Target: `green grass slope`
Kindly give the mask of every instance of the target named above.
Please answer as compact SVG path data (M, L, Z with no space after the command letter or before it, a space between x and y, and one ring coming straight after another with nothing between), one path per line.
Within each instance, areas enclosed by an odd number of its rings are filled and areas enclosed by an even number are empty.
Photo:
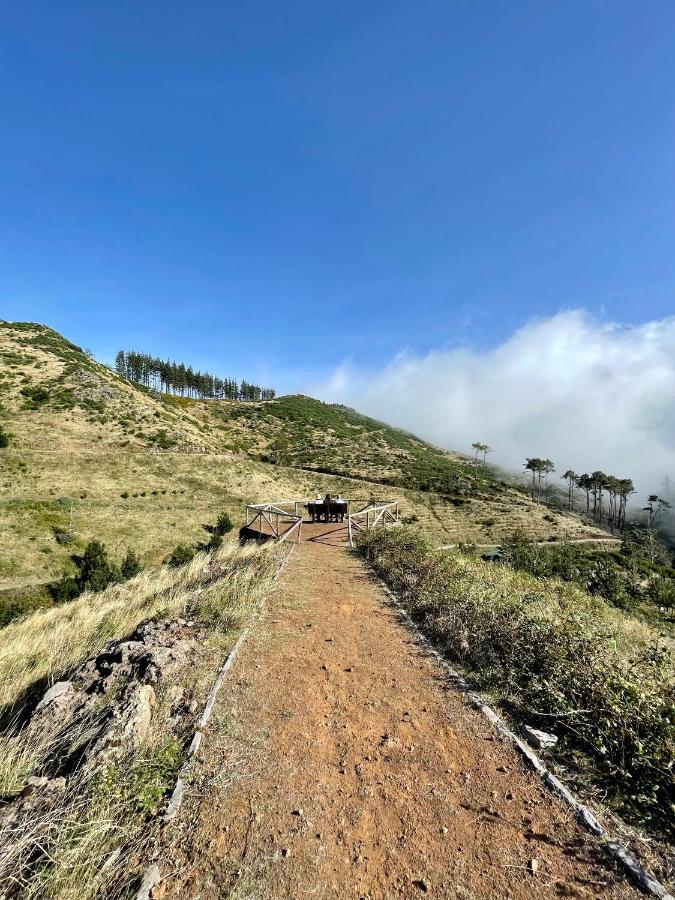
M71 556L93 537L103 539L117 556L132 546L147 565L159 563L177 543L193 543L205 537L203 527L225 509L237 523L242 520L244 503L268 499L299 498L327 491L353 497L397 497L403 501L403 515L413 519L440 544L462 541L496 542L520 527L537 539L592 534L593 530L573 518L534 506L525 494L501 482L488 468L476 467L466 457L440 449L347 408L296 395L258 403L203 401L160 395L128 383L56 332L40 324L0 322L0 424L11 436L9 447L0 451L0 589L13 604L45 597L41 585L69 570ZM63 535L73 535L71 543L63 543Z

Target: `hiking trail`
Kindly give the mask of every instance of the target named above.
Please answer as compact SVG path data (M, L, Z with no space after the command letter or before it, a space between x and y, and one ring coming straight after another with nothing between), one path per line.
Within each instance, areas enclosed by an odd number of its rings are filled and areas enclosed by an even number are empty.
M307 529L306 540L295 548L262 617L242 649L219 696L212 723L199 752L192 781L169 846L159 862L167 875L156 896L179 898L363 898L414 897L491 898L572 897L634 898L640 896L609 860L597 842L577 824L570 810L555 798L449 683L444 671L407 628L364 563L344 546L343 528L317 525Z

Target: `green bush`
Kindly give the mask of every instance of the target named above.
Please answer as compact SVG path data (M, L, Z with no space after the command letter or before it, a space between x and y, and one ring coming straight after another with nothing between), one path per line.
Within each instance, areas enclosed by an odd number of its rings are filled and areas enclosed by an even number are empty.
M211 536L205 547L208 552L212 552L218 549L222 546L223 542L223 536L218 532L214 531Z
M214 533L223 535L231 531L234 527L231 519L227 511L220 514L214 527Z
M68 602L76 598L81 592L76 577L72 576L65 576L49 586L49 592L53 602L59 604Z
M45 388L38 386L34 387L28 387L21 389L20 393L35 404L41 404L45 402L49 399L49 393Z
M178 442L176 438L168 434L167 429L162 429L154 434L149 436L149 440L161 449L167 450L176 446ZM139 431L139 437L141 434Z
M0 449L8 448L10 441L10 436L8 432L4 428L1 424L0 427Z
M120 573L123 580L127 580L137 575L141 570L141 565L139 557L131 550L129 550L123 560L120 566Z
M173 551L167 562L168 565L175 568L185 565L193 559L195 555L195 550L192 548L185 545L178 545Z
M76 555L71 557L78 570L75 576L65 576L47 587L54 603L66 603L86 591L98 592L103 590L111 584L126 580L136 575L141 570L139 558L132 550L128 551L119 568L109 561L107 549L103 543L97 540L92 540L86 546L82 556Z
M76 558L75 561L80 571L77 577L77 581L81 591L100 591L119 579L119 572L115 570L108 560L107 550L102 542L93 539L87 545L81 558Z
M675 682L671 657L650 634L624 615L576 587L553 579L537 578L457 553L438 553L412 528L372 531L360 537L359 547L378 573L391 585L423 628L448 656L463 663L474 686L492 689L515 717L561 735L561 750L577 766L582 764L607 794L608 800L626 815L644 825L672 833L675 821L675 789L672 767L675 756Z

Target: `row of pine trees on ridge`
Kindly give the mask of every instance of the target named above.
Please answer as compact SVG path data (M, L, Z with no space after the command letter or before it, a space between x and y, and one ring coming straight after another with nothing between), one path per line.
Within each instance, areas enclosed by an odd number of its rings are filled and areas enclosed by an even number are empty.
M122 377L132 382L163 393L196 399L236 400L255 401L275 399L276 392L273 388L260 386L243 380L238 383L236 379L219 377L207 372L195 371L191 366L154 357L146 353L130 350L119 350L115 359L115 371Z

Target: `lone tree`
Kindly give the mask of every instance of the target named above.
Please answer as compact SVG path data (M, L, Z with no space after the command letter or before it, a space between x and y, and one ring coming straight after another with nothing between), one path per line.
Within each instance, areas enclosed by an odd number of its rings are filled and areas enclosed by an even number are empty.
M563 474L562 478L568 482L568 504L570 509L574 509L574 489L577 485L579 476L573 470L569 469Z
M660 513L671 508L671 503L655 494L647 496L647 504L642 510L647 512L650 553L650 559L653 563L656 558L656 553L654 541L654 531L653 529L654 523Z

